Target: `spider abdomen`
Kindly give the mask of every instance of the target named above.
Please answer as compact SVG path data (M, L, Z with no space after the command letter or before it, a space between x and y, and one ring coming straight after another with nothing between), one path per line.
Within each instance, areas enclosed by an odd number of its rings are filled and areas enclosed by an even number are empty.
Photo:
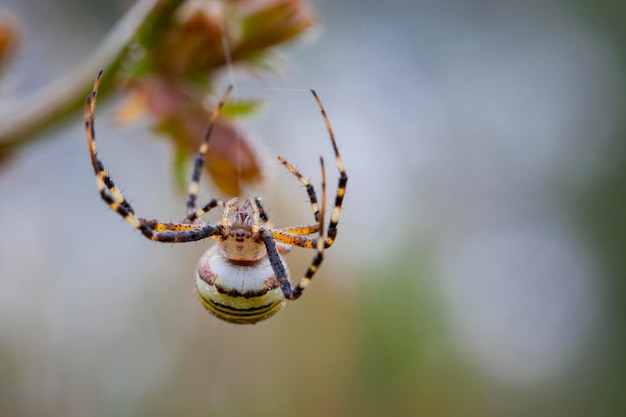
M198 263L196 275L196 290L198 297L207 310L219 318L232 323L252 324L270 317L280 310L285 302L284 295L267 256L251 261L238 261L227 258L220 249L219 245L215 245L205 253Z

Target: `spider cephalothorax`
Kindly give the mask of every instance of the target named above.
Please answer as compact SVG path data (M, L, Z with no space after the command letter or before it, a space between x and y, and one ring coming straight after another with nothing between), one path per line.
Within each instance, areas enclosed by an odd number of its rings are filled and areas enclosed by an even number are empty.
M237 207L238 199L233 199L228 202L225 209L222 224L222 233L218 237L219 241L218 245L219 249L226 258L232 262L255 263L266 256L267 252L260 234L259 220L257 219L255 224L255 214L246 209L251 206L251 200L246 200L245 204L241 207ZM228 218L229 211L231 214L230 221Z
M235 323L255 323L276 313L284 304L287 299L295 300L301 295L323 260L324 250L332 245L336 236L340 213L347 182L347 178L331 127L322 105L315 92L311 90L317 102L327 127L334 152L339 175L338 186L334 205L326 235L324 222L325 218L326 188L324 161L320 158L322 177L320 205L314 188L294 167L281 157L277 158L306 188L316 222L310 225L278 228L272 227L259 197L249 198L240 205L237 197L226 202L219 199L212 199L201 208L196 209L198 186L213 126L232 88L227 89L212 116L204 138L196 155L188 195L186 216L181 223L162 222L158 220L136 217L133 209L109 176L97 156L94 122L97 91L102 72L100 72L91 93L87 97L85 107L85 126L91 159L100 196L109 206L146 237L154 241L177 243L202 240L210 237L218 241L202 257L198 263L196 277L196 288L199 299L208 310L221 319ZM289 280L289 274L281 255L288 252L293 246L314 249L315 255L308 269L294 287ZM217 206L223 207L222 221L217 224L205 224L201 217Z

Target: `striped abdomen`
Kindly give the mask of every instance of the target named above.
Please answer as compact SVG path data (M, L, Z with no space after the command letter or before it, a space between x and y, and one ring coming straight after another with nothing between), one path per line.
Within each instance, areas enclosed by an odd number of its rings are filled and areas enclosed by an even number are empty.
M198 263L196 275L196 291L199 298L207 310L219 318L229 322L243 324L252 324L265 319L273 315L281 309L285 302L284 296L267 256L253 261L234 261L225 257L219 249L219 245L215 245L205 253Z

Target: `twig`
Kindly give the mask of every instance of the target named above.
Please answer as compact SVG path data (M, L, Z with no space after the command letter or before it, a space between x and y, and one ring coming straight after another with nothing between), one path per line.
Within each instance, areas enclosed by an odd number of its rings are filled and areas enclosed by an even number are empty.
M95 52L76 70L69 72L24 99L16 99L11 108L0 113L0 154L16 146L21 145L32 140L43 130L58 120L82 107L85 94L89 89L99 69L105 67L111 72L111 66L117 67L125 49L140 26L154 9L159 6L161 0L138 0L118 22L113 28ZM106 94L107 90L106 86L102 93ZM182 0L177 1L182 4Z

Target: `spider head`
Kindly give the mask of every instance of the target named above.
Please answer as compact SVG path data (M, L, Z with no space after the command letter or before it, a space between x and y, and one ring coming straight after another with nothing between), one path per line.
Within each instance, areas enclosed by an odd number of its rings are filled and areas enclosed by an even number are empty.
M247 200L243 205L238 206L238 199L234 198L227 203L221 225L225 226L225 231L219 244L222 252L228 259L236 261L249 261L254 262L266 255L265 245L259 239L259 234L258 213L256 213L251 200ZM255 217L257 217L257 221L255 223Z

